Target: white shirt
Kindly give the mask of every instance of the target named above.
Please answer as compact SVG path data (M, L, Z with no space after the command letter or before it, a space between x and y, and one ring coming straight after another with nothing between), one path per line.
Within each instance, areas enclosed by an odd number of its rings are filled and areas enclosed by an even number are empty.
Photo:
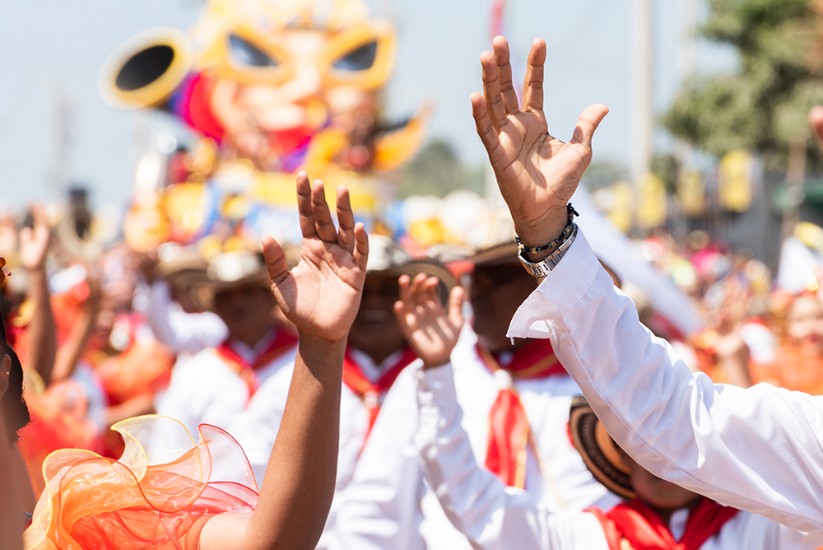
M823 533L823 398L761 384L747 389L715 384L704 374L694 374L678 359L666 342L651 335L638 321L636 309L630 299L615 288L601 266L581 233L564 258L513 316L509 336L542 338L551 337L558 358L582 388L584 395L613 438L638 462L654 474L727 505L763 515L797 529Z
M204 423L215 425L227 431L240 443L253 469L257 482L261 484L282 416L297 350L294 345L254 372L259 386L250 400L248 385L224 359L219 356L214 348L207 349L191 357L179 359L174 368L169 388L155 400L158 414L172 417L183 423L196 438L198 425ZM274 336L273 332L252 348L240 342L233 342L233 347L245 360L251 360L267 347ZM219 478L221 471L221 459L215 456L213 480ZM152 445L163 446L162 433Z
M446 366L428 370L418 369L416 373L419 407L419 426L416 439L426 480L434 490L453 525L468 537L473 547L488 550L518 548L554 550L609 550L600 522L592 514L578 510L552 511L532 495L520 490L507 487L493 474L478 465L467 434L461 425L462 413L459 406L455 406L457 396L451 367ZM823 541L823 537L812 537L755 514L740 512L724 524L721 531L701 545L703 550L756 550L815 549ZM682 537L688 517L688 510L679 510L672 514L669 527L676 540Z
M144 308L144 313L146 320L156 339L178 354L183 353L196 353L206 348L218 345L228 337L227 328L221 319L215 314L210 312L196 313L186 313L177 302L171 300L169 285L164 281L156 281L149 286Z
M344 384L341 393L340 438L335 494L327 519L323 534L317 545L317 549L334 548L338 547L334 541L334 535L337 525L338 513L345 500L344 495L346 490L353 478L365 443L368 447L366 437L369 420L369 413L359 396ZM389 368L397 362L403 354L403 350L391 354L380 364L376 364L368 355L355 349L349 349L352 357L360 367L363 374L369 381L374 382Z
M449 523L436 497L424 483L414 438L418 428L417 392L413 364L403 372L388 393L380 414L338 512L335 549L450 549L469 548L468 539ZM594 503L609 507L617 500L593 479L569 441L566 429L571 398L581 392L569 376L559 375L537 380L515 380L514 384L526 411L537 447L537 454L530 446L527 461L526 492L550 509L579 509ZM474 455L479 462L484 462L488 443L488 419L491 406L498 394L499 384L475 351L476 336L466 328L452 356L457 390L457 401L451 404L457 409L459 403L465 411L463 422Z

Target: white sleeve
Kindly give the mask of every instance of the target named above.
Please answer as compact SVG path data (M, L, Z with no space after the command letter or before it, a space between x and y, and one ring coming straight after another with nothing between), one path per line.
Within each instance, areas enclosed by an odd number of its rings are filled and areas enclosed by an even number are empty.
M421 550L426 547L419 530L422 517L420 503L424 488L414 442L417 420L414 382L410 375L411 364L395 382L387 394L366 446L358 461L353 478L343 492L335 497L345 499L340 504L332 538L335 542L329 547L364 550L381 550L387 548L402 550Z
M416 438L425 477L453 525L468 537L474 548L487 549L526 548L558 549L575 548L574 541L586 540L588 548L605 548L605 540L594 516L577 511L565 513L561 516L553 515L526 492L506 487L495 475L477 464L467 435L461 425L462 410L457 402L451 365L417 372L419 411L419 425ZM563 517L563 528L558 528L558 517Z
M823 399L762 384L747 389L714 384L705 374L692 374L666 342L655 337L639 322L634 304L613 285L581 233L565 257L513 316L509 337L551 337L559 359L578 384L614 439L638 462L653 473L720 502L772 518L800 530L819 531L823 527Z
M218 345L227 337L227 330L224 323L214 313L186 313L178 309L174 309L168 284L163 281L156 281L150 286L145 310L146 320L156 339L168 347L176 353L196 353L206 348Z

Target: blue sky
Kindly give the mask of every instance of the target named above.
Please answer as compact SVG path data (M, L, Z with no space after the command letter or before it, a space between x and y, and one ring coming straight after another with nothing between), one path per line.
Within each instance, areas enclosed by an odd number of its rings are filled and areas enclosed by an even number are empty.
M32 200L50 200L57 191L46 187L48 167L55 150L51 140L55 114L51 105L57 89L71 104L65 179L84 182L91 187L94 203L122 203L128 198L137 151L160 122L154 117L119 111L105 104L97 92L98 71L106 58L126 38L145 29L164 25L186 29L201 11L198 0L143 0L134 3L117 0L39 0L8 3L0 20L0 154L0 204L16 205ZM505 27L517 59L522 62L533 36L545 37L549 47L546 83L546 111L552 131L561 138L569 136L578 112L591 102L604 102L612 109L595 139L595 158L629 164L632 147L632 0L527 0L509 0ZM427 135L452 141L465 163L483 163L484 154L474 132L468 98L470 93L480 89L478 56L489 45L488 0L394 0L393 9L400 37L397 65L388 91L388 112L399 117L415 111L423 101L433 101L436 111ZM656 2L654 34L655 106L658 113L665 108L680 84L681 2ZM698 49L697 66L702 72L733 68L734 58L726 50L704 46ZM670 142L661 133L656 140L658 148L667 148Z

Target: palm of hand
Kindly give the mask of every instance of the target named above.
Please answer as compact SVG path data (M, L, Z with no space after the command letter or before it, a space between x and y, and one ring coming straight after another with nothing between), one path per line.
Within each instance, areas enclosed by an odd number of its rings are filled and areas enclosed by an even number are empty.
M430 364L440 364L447 361L457 341L460 329L446 320L441 320L441 316L427 316L415 319L413 315L407 315L409 330L409 343L421 359Z
M499 138L500 159L492 163L504 197L511 208L516 208L527 221L542 216L548 206L566 206L591 159L591 150L580 144L566 143L549 135L543 112L523 111L508 116L507 123L502 127Z
M19 239L20 241L20 262L22 267L29 270L39 269L44 265L49 246L50 236L50 229L46 226L38 225L33 228L26 228L21 231Z
M394 305L395 313L406 340L417 356L428 366L437 366L447 362L458 340L463 322L461 311L463 298L462 290L458 288L453 289L450 295L450 310L448 315L437 296L437 279L418 276L411 283L406 275L399 280L401 300Z
M317 336L330 341L345 338L356 314L365 278L365 272L358 268L352 255L339 245L326 243L318 239L305 239L302 246L300 263L282 280L272 285L273 291L279 305L286 317L304 334Z

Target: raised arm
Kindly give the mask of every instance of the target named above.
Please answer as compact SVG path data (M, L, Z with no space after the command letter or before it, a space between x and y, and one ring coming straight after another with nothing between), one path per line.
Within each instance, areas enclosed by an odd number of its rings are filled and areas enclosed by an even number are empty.
M550 134L543 106L543 81L546 45L542 39L536 39L531 46L523 87L523 100L519 102L513 86L508 42L502 37L496 37L493 42L493 52L485 52L481 55L483 94L472 94L472 106L477 132L486 150L502 194L512 214L516 232L526 246L535 247L544 245L560 236L568 218L566 205L577 187L592 158L591 142L595 131L608 112L606 105L596 104L586 107L580 115L571 138L567 143Z
M32 227L24 227L19 233L20 258L21 266L26 270L28 278L27 295L33 306L33 314L28 327L27 367L37 372L47 385L50 383L57 352L57 341L56 324L51 307L46 266L46 261L50 243L51 234L42 205L34 205L31 210L34 223Z
M364 282L368 248L367 236L361 224L355 224L347 190L339 188L337 199L337 213L339 229L335 228L321 181L310 182L303 172L297 177L298 205L303 239L300 262L292 271L288 270L283 249L273 238L265 238L263 247L273 292L282 311L299 331L298 355L283 417L262 486L259 503L253 514L223 514L208 521L201 534L201 549L314 548L321 534L333 495L337 461L342 365L347 335L358 308Z
M579 236L553 271L515 314L509 332L509 337L551 337L559 360L578 384L609 433L639 464L657 475L726 504L766 516L801 530L823 531L823 470L820 466L823 441L823 399L760 384L748 389L713 384L706 375L693 375L665 342L654 337L640 324L633 302L616 290L583 237ZM591 156L591 136L605 113L603 106L588 107L580 118L571 141L557 149L546 148L555 139L538 133L541 113L506 112L513 96L507 89L508 55L504 39L495 39L495 55L483 54L484 97L472 98L477 126L521 239L532 246L557 238L568 218L562 208L575 189ZM545 44L535 40L529 59L524 102L535 110L542 108L541 91ZM809 118L819 137L823 137L823 110L813 110ZM560 157L564 148L573 147L578 159ZM544 258L551 250L529 257L534 262ZM527 121L537 129L526 133Z
M462 308L464 297L463 288L456 286L450 290L448 313L444 310L437 292L439 281L436 277L428 277L424 274L417 274L413 280L407 275L401 276L398 281L400 299L394 305L394 312L406 340L415 353L423 362L424 368L434 368L448 363L451 354L458 340L463 323Z
M436 291L437 279L419 275L412 281L406 276L400 278L400 300L395 306L395 312L409 344L423 361L423 368L415 372L418 406L418 427L415 440L424 476L450 521L477 549L526 548L558 549L575 548L598 543L598 524L594 516L576 511L565 513L560 517L551 513L531 495L521 490L507 488L498 477L477 463L467 435L461 424L463 412L458 402L449 355L456 343L463 321L461 313L463 292L458 286L451 291L448 314L441 305ZM586 535L583 542L578 538L581 533Z

